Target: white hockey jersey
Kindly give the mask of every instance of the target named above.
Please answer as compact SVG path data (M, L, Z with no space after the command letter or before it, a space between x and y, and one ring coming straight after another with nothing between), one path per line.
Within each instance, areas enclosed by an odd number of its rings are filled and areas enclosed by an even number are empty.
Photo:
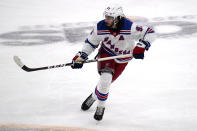
M107 53L111 56L121 55L128 54L132 54L134 48L137 42L139 42L140 39L147 41L150 43L152 42L154 37L153 38L154 31L152 28L145 26L141 26L136 24L129 20L125 18L123 20L123 24L119 32L113 32L107 28L107 27L104 20L101 21L97 23L97 24L93 29L85 41L85 43L83 46L82 51L88 54L88 55L92 53L96 47L97 48L101 43L101 48ZM132 59L130 58L126 59L116 59L116 62L121 63L125 63Z

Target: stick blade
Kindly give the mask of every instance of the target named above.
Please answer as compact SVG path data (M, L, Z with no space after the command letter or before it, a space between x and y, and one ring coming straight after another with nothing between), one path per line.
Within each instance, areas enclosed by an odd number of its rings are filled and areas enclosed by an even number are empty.
M25 65L23 64L18 56L14 56L13 58L16 64L21 68Z

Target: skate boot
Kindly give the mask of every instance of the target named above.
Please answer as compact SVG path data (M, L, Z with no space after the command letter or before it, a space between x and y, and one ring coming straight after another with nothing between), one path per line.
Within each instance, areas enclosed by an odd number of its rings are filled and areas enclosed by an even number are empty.
M92 94L82 103L81 108L81 109L85 111L89 109L96 100L92 97Z
M104 113L105 107L100 107L98 105L96 111L94 115L94 119L99 121L102 120Z

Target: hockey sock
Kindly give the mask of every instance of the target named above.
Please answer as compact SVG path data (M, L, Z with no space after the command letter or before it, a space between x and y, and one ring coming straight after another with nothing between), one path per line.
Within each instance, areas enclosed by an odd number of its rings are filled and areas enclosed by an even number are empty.
M100 79L95 90L93 94L93 96L97 96L98 102L98 106L100 106L105 107L105 103L108 97L109 90L112 80L112 74L110 73L102 73L100 77Z

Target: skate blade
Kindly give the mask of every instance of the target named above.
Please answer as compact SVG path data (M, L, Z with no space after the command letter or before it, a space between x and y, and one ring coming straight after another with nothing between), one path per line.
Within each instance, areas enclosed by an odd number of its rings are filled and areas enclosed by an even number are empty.
M95 120L95 123L97 126L101 124L102 122L102 120L98 121L99 120Z

